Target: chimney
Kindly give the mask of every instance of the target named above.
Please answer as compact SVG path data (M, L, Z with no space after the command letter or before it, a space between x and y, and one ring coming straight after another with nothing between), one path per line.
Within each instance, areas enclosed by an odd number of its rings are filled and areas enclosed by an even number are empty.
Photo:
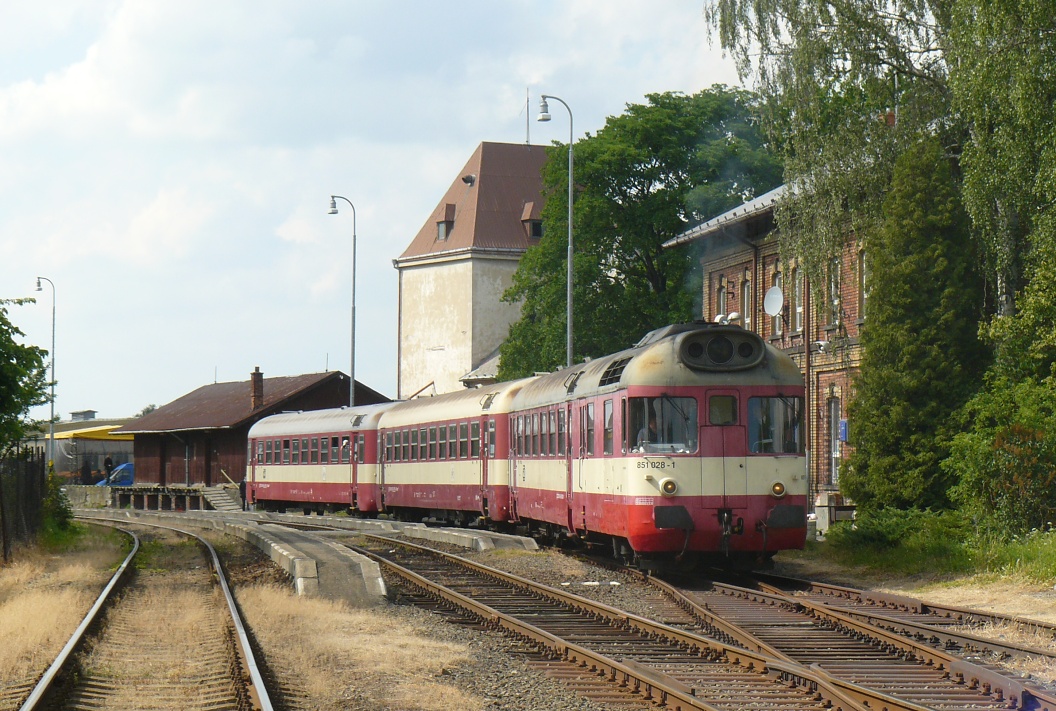
M264 378L258 365L251 374L251 407L253 411L259 409L264 403Z

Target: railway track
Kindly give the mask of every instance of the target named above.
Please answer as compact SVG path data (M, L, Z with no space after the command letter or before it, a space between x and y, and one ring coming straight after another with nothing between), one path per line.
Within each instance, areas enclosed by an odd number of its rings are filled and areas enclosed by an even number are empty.
M673 709L890 709L920 710L918 706L814 672L801 665L647 619L451 555L385 537L363 536L369 542L354 549L377 560L388 573L401 577L396 586L419 604L507 633L550 660L565 678L573 680L584 694L610 703L637 704L648 702ZM622 693L622 700L613 702L613 691Z
M897 633L922 640L965 655L992 655L1000 657L1041 658L1056 664L1056 625L1034 620L952 606L938 605L907 596L765 574L754 574L753 578L761 591L791 596L803 604L821 605ZM971 631L996 630L1015 631L1038 642L1030 645L975 635Z
M806 602L796 597L720 583L707 583L696 589L676 588L660 580L649 579L650 584L664 591L666 595L699 620L702 629L723 639L777 655L783 659L806 665L837 678L865 686L927 708L958 709L1015 708L1049 710L1056 708L1056 695L1040 687L997 670L972 653L972 643L955 632L935 632L923 626L910 638L863 620L869 614L853 616L823 605Z
M208 542L193 533L166 526L139 524L153 528L144 546L134 532L120 528L135 540L132 550L53 663L16 708L26 711L49 709L227 709L268 711L272 708L216 552ZM175 533L198 541L191 546L161 542L161 537ZM149 549L148 561L143 561L144 548Z

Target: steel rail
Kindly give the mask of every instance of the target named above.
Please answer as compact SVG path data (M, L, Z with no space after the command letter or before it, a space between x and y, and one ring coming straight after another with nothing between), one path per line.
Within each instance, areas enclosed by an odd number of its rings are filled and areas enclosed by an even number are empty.
M196 539L206 547L210 554L214 573L223 592L238 642L236 647L243 665L250 677L249 695L256 711L273 711L273 706L262 675L252 650L249 638L215 549L207 540L195 533L176 527L159 524L136 521L137 525L170 530ZM89 522L105 521L116 523L121 521L104 518L91 517L82 519Z
M798 591L853 601L890 610L899 610L918 615L937 617L942 620L968 626L978 623L1007 624L1028 632L1049 636L1056 641L1056 624L1018 616L970 609L953 605L943 605L895 593L884 593L877 591L859 590L859 588L774 575L755 573L752 577L782 593L787 592L781 587L791 587ZM1056 657L1056 653L1023 647L1024 653ZM829 605L845 611L845 607L838 605Z
M129 565L139 551L140 541L135 533L117 526L111 526L131 537L133 541L132 549L122 562L69 639L20 708L20 711L35 711L48 692L73 652L80 644L87 630L96 620L100 612L123 577Z
M363 536L437 556L478 574L529 590L537 595L569 607L575 611L606 619L614 626L622 627L651 638L663 638L696 653L708 652L708 658L719 659L753 672L820 694L838 709L886 709L890 711L923 711L926 707L848 682L837 680L821 670L811 669L782 656L777 657L676 628L567 592L531 581L460 557L389 537L359 534ZM435 598L469 611L489 626L532 641L564 657L579 660L603 672L611 682L658 690L664 684L664 698L687 704L686 708L710 708L699 698L686 694L687 686L661 673L638 664L617 661L559 638L539 628L447 588L366 549L348 546L392 570Z
M1056 695L1042 689L1029 689L1017 680L985 667L921 642L859 620L838 610L781 593L754 590L722 583L713 583L715 589L726 593L769 604L784 604L801 610L815 619L821 620L857 635L870 638L890 648L917 659L924 665L947 671L952 678L962 680L969 689L981 688L999 699L1006 699L1024 707L1032 700L1041 711L1056 711Z

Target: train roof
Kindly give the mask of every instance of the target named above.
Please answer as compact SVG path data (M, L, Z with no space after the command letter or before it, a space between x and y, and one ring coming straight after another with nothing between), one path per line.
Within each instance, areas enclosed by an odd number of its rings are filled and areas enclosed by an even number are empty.
M514 399L513 408L517 410L543 406L577 397L585 397L637 386L645 387L787 385L791 387L803 387L803 378L793 360L782 351L769 345L755 334L738 326L703 322L669 325L649 333L634 347L532 379L521 388ZM687 339L697 339L715 334L738 338L756 343L763 351L757 365L751 367L723 369L694 368L686 364L682 349Z
M427 422L469 418L507 413L511 409L514 398L524 385L531 382L533 378L492 384L484 387L463 390L431 397L424 397L402 402L387 412L384 419L385 428L399 427Z
M376 429L381 415L400 403L393 402L373 405L334 408L308 411L285 412L261 419L249 429L249 438L256 438L291 435Z

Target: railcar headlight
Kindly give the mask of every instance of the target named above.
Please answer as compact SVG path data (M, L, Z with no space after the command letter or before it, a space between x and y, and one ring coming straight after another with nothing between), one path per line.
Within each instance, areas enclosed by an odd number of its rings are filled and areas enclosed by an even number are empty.
M666 497L674 496L678 490L678 483L673 479L669 478L665 478L660 481L659 489L662 495Z
M776 498L782 498L787 492L786 487L783 483L778 481L779 482L774 482L771 486L771 491L772 495Z

